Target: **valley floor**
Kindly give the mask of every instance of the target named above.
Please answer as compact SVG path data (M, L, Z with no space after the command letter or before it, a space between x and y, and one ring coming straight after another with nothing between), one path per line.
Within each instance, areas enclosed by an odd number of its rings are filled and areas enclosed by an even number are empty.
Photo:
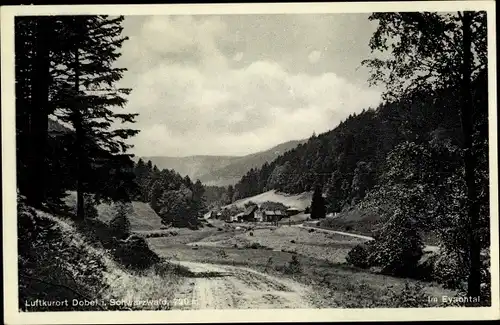
M179 309L266 308L347 308L398 307L405 298L405 287L415 285L418 281L381 275L369 271L353 268L345 264L345 257L350 249L365 239L339 234L286 226L260 228L254 224L234 224L223 227L205 228L195 231L183 230L176 236L148 238L151 247L160 255L191 270L193 275L187 278L174 295L176 301L181 302L172 308ZM448 291L433 283L423 283L423 290L417 303L421 306L427 306L427 297L455 296L454 292ZM295 270L290 268L292 256L296 256Z

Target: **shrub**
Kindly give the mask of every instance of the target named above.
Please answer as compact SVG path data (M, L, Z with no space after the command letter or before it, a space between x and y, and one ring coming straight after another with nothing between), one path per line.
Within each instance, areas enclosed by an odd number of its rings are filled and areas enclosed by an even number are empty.
M266 247L257 242L255 242L245 246L246 248L257 249L264 248Z
M144 238L136 235L133 235L125 240L116 240L113 251L115 257L120 263L129 268L141 270L150 267L156 263L160 262L159 256L149 248L149 246Z
M295 240L291 240L290 243L296 243L296 241Z
M359 244L349 251L349 252L346 257L346 262L349 264L365 269L369 267L370 267L369 258L370 253L369 252L369 247L368 245L363 243L364 244Z
M417 230L412 228L408 225L411 219L403 216L396 215L390 222L386 222L378 240L372 241L373 249L369 250L370 254L370 260L369 262L371 266L380 266L383 273L398 276L405 276L414 277L418 276L417 270L419 261L423 255L423 245L422 240Z
M244 208L248 208L252 206L256 206L257 204L252 201L250 201L244 204Z
M291 261L287 263L284 268L284 273L289 274L296 274L301 272L301 267L300 262L297 257L297 255L292 255Z
M253 232L249 232L250 237L251 236L254 236Z
M277 210L284 211L289 208L288 207L282 203L279 202L267 201L260 204L260 208L263 210Z
M114 236L118 238L127 238L130 234L130 228L131 226L128 217L132 210L131 203L126 203L119 202L115 204L115 214L114 218L110 222L109 227Z
M459 289L464 281L466 281L467 274L465 268L462 267L457 254L441 252L430 260L433 266L432 271L432 275L435 280L440 283L446 288L455 289Z
M272 267L273 262L273 258L271 257L269 257L266 263L265 268L265 272L270 268Z
M164 277L171 277L173 273L174 274L180 276L188 277L189 276L193 276L193 273L186 267L176 263L166 262L160 262L162 263L157 263L153 265L152 270L154 274Z
M227 258L228 256L224 249L220 249L218 252L218 255L222 258Z
M309 229L309 231L307 232L311 233L315 231L315 229Z
M405 281L405 286L403 290L396 292L391 288L389 290L390 292L388 301L392 307L407 308L416 308L429 307L428 296L425 292L421 283L418 282L412 285Z
M433 281L437 280L435 277L435 265L436 261L439 257L439 255L435 253L430 253L432 254L427 254L423 256L417 267L417 269L415 273L417 274L416 278L420 280L427 281Z

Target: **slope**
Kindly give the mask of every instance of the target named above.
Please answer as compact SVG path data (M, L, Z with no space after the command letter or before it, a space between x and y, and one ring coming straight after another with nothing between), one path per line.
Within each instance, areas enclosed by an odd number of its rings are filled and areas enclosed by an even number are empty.
M274 190L272 190L253 196L238 200L225 207L228 207L234 205L238 207L244 207L245 203L252 202L259 204L268 201L281 203L289 207L298 208L296 209L302 210L309 206L311 202L312 196L312 192L306 192L298 194L290 194L280 193Z
M161 219L149 205L148 203L133 201L132 204L132 213L128 216L131 224L131 230L134 232L141 232L159 230L162 226ZM99 219L104 222L108 223L114 218L114 209L113 204L102 203L97 206ZM65 199L66 204L72 208L76 207L76 192L69 192L69 195Z
M133 306L108 303L112 300L118 301L172 299L177 288L183 281L182 276L169 264L164 263L145 270L140 274L117 262L110 250L105 249L81 231L81 225L66 217L34 209L19 201L18 205L19 309L25 311L68 311L132 309L168 309L170 306ZM49 306L30 303L38 299L45 301L83 300L95 302L87 305L62 304Z

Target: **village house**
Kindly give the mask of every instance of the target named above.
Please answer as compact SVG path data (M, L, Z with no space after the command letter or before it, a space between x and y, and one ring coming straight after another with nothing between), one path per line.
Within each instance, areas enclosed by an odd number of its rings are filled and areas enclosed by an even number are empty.
M238 221L241 221L252 222L256 221L255 214L258 208L258 206L254 205L247 207L246 210L238 217Z
M263 213L263 221L266 222L273 222L281 220L285 215L286 214L279 210L265 210Z

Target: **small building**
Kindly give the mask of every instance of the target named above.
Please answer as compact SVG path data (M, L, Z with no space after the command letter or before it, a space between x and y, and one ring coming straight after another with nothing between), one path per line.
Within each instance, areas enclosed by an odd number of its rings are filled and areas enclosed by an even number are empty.
M231 217L231 221L241 221L243 220L244 212L242 212L235 215L236 216Z
M286 216L286 215L283 211L279 210L267 210L263 212L263 221L268 222L273 222L281 220L282 218Z
M267 222L277 221L276 220L276 212L273 210L264 210L266 211L262 212L262 221Z
M300 212L300 210L296 208L289 208L286 210L286 214L288 217L299 214Z
M286 217L286 213L282 212L284 211L279 210L275 210L274 212L276 217L277 217L278 220L284 217L285 215Z
M274 211L270 210L267 210L263 211L263 221L266 222L270 222L274 221L275 217L275 215Z
M238 220L250 222L252 221L256 221L255 214L258 208L256 205L251 205L253 206L248 207L242 214Z

